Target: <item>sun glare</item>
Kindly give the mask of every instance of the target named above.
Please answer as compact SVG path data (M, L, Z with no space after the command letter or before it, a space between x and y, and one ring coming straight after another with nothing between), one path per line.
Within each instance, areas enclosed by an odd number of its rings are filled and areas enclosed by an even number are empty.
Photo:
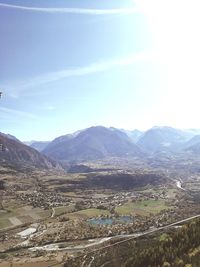
M180 121L180 114L176 109L177 103L182 113L182 117L185 118L190 112L190 116L195 113L198 105L200 82L199 76L200 58L200 41L199 30L200 18L199 16L200 2L195 0L189 1L173 0L151 0L137 0L136 4L144 14L147 20L147 24L149 28L153 40L154 54L154 58L162 67L166 80L162 82L162 90L165 89L164 100L163 98L164 104L171 103L171 109L175 111Z

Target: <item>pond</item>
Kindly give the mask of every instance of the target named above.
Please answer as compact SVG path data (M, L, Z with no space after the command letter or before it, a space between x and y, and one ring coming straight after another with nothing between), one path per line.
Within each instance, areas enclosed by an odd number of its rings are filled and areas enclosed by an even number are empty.
M133 219L131 216L119 216L121 217L109 218L96 218L88 220L89 223L93 225L111 225L113 223L122 224L126 223L130 223L134 220Z

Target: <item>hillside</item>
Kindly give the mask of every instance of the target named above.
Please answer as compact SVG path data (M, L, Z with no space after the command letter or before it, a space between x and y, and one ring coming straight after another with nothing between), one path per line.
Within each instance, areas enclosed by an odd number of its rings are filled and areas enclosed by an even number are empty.
M186 148L185 151L189 152L196 155L200 155L200 142L197 143Z
M200 135L195 135L194 137L189 140L189 141L185 143L185 147L188 148L198 145L197 146L200 144Z
M129 241L119 242L119 245L111 245L98 251L91 252L88 257L84 256L84 258L78 257L75 259L68 260L64 265L66 267L72 267L79 266L84 259L87 262L91 262L91 258L94 259L92 266L125 267L195 267L199 267L200 257L200 220L196 219L182 226L179 226L175 229L162 232L146 237L141 237L136 240L129 238Z
M18 165L23 167L28 166L30 167L41 168L49 169L54 168L60 168L58 164L54 161L41 154L37 151L31 147L27 146L18 140L14 138L9 138L11 137L1 133L0 134L0 142L1 146L0 155L0 162L2 166L16 166Z

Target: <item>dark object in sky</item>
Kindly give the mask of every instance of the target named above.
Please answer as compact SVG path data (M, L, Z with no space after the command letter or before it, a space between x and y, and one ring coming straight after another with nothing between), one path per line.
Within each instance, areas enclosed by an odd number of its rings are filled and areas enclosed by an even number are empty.
M0 99L2 96L2 92L0 92Z

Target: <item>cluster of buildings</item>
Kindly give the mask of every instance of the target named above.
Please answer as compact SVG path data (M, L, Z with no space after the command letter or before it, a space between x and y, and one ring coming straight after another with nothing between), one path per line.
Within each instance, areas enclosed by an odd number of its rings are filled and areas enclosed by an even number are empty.
M37 207L44 209L49 209L50 207L54 207L63 206L68 204L72 201L71 200L59 194L58 194L51 192L42 192L35 191L28 193L24 192L22 193L18 193L18 198L25 203L29 203L32 206L36 208Z
M163 199L163 200L167 199L167 196L165 190L159 191L158 189L158 192L153 191L141 192L119 192L115 194L109 196L101 197L93 197L89 199L82 201L81 202L85 209L92 208L97 208L111 210L116 207L120 206L128 202L129 201L133 201L135 202L147 200L154 200Z

